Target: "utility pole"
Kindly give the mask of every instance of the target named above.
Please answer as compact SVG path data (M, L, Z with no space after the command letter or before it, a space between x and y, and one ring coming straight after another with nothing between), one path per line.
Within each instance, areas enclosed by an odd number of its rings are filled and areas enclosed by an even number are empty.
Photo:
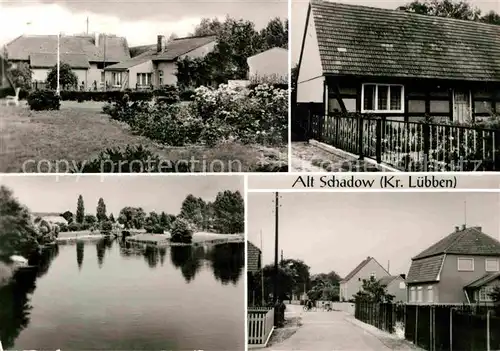
M465 200L464 202L464 224L466 228L467 225L467 205Z
M106 62L106 42L107 40L106 35L103 35L104 42L103 47L104 45L103 56L103 66L104 80L104 84L103 88L105 92L106 90L106 84L107 84L105 72ZM100 35L99 33L98 35Z
M261 298L262 306L266 305L265 304L264 287L264 279L263 270L261 266ZM261 250L262 253L263 251L262 234L262 229L260 232ZM262 262L262 259L261 260Z
M58 32L57 39L57 76L56 95L59 96L60 96L60 32Z
M89 32L89 18L87 15L86 24L86 33L88 36Z
M275 194L275 263L274 285L273 296L273 302L275 303L277 302L278 294L278 272L279 274L278 265L278 260L279 246L278 234L279 230L278 226L279 222L279 194L277 191Z

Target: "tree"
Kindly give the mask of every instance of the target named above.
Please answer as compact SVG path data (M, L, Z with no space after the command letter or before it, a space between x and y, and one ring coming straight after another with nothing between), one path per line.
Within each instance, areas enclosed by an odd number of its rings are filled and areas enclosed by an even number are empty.
M226 191L218 193L214 202L213 201L214 230L220 233L228 234L243 233L244 231L244 200L239 191L231 192L233 191L226 190Z
M481 12L477 7L473 7L468 1L464 0L417 0L400 7L398 9L408 12L434 16L443 17L466 20L475 21L479 20Z
M107 220L106 211L106 206L104 202L103 198L99 198L97 207L96 212L97 221L100 222L106 221Z
M203 18L200 23L196 26L194 32L190 35L193 36L201 36L216 35L222 28L222 23L216 18L211 19L209 18Z
M125 207L119 212L118 222L124 225L127 230L133 228L138 229L142 229L144 226L146 214L142 208L138 207L132 207Z
M301 294L306 289L310 287L310 267L301 260L291 259L286 259L280 262L280 266L288 268L290 272L292 272L294 279L295 284L290 292L290 293Z
M62 89L66 89L70 87L74 87L78 86L78 78L72 70L70 65L62 62L61 61L59 71L59 83ZM54 66L48 73L46 80L47 84L52 89L56 89L57 85L57 66Z
M27 255L37 248L39 245L37 241L37 233L31 219L29 211L26 207L19 203L13 195L12 191L4 186L0 186L0 256L8 256L15 254Z
M262 49L265 50L270 49L276 47L287 48L288 44L288 20L284 21L277 17L273 19L268 22L267 26L260 31L260 36L262 37L263 45Z
M115 223L116 220L115 219L113 213L110 213L109 218L108 218L110 222Z
M31 83L32 85L32 72L28 63L21 62L16 64L16 66L11 68L9 72L15 87L19 87L26 90L30 90L32 88Z
M74 220L74 216L72 212L70 211L65 211L65 212L61 214L61 218L62 216L70 225Z
M168 43L169 41L169 43L178 38L178 35L177 34L173 32L174 33L171 33L167 40Z
M355 295L355 299L361 301L375 303L379 303L392 302L395 296L387 293L386 287L382 285L379 280L376 280L373 276L368 279L363 279L362 287L360 291Z
M112 222L108 221L110 220L107 220L100 222L100 229L102 233L107 235L112 231L113 227Z
M182 204L179 216L188 220L196 226L196 230L200 230L204 229L205 218L206 208L207 205L203 199L197 198L191 194L185 198Z
M77 223L82 224L84 221L85 212L84 203L82 195L79 195L77 202L76 218L75 218Z
M182 217L178 217L172 224L171 233L171 241L179 243L191 243L195 225L187 219Z
M491 24L500 25L500 15L497 13L493 11L491 11L487 13L487 14L480 18L482 22Z
M89 214L84 216L84 223L90 226L91 226L95 225L98 221L96 217L96 216Z

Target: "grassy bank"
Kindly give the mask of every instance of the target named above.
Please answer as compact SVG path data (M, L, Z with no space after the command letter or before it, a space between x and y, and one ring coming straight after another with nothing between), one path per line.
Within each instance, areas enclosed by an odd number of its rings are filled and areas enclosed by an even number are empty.
M222 234L203 232L193 233L192 243L202 243L235 242L244 242L244 234ZM171 237L170 233L162 234L151 234L146 233L142 234L138 234L130 237L126 239L131 242L135 242L147 244L150 243L154 245L165 244L173 244L170 241Z

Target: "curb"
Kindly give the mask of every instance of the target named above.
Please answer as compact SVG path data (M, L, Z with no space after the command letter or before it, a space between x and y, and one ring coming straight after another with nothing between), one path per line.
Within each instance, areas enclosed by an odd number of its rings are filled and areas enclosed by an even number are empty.
M339 149L327 144L318 141L313 139L309 140L309 144L319 148L334 155L345 158L349 158L353 160L358 160L359 156L343 150ZM367 163L371 164L378 168L382 171L389 172L402 172L397 169L382 163L377 163L376 161L369 158L364 158L363 161Z

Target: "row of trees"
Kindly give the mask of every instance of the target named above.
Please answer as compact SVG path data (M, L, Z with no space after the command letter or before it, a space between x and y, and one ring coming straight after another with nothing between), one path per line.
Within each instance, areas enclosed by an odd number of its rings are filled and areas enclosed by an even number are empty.
M69 223L67 228L62 227L62 231L71 231L93 229L100 229L107 232L112 230L114 224L119 223L126 229L145 229L146 232L160 234L165 231L191 234L196 231L209 231L227 234L244 233L244 203L243 198L239 192L225 191L217 194L216 199L212 202L208 202L191 194L186 197L182 204L179 215L175 215L164 212L158 213L153 211L148 214L140 207L127 206L121 209L116 220L111 212L108 216L104 198L99 198L96 210L96 215L86 214L83 196L78 196L76 212L66 211L60 215Z
M283 21L279 18L275 18L269 21L266 27L259 31L255 29L254 22L243 20L236 20L228 17L222 22L216 18L212 19L204 18L192 34L197 36L204 35L214 35L217 39L217 43L213 51L201 58L191 58L187 57L177 62L177 75L178 83L181 88L187 88L206 85L225 83L229 80L246 79L248 70L247 58L261 52L274 47L288 48L288 20Z

